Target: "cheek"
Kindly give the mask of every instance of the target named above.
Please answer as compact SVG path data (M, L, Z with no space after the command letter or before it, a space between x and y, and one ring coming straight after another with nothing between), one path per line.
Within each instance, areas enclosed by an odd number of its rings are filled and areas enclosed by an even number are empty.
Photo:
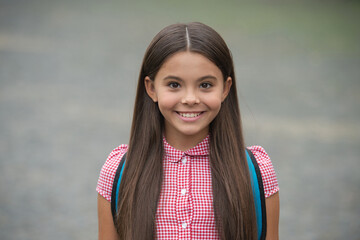
M163 112L165 110L169 110L175 107L175 106L179 101L179 99L173 95L171 94L163 94L159 96L158 101L158 105L161 112Z
M220 110L222 101L221 95L215 95L213 96L208 96L204 98L204 103L211 109L215 111L217 110L218 111Z

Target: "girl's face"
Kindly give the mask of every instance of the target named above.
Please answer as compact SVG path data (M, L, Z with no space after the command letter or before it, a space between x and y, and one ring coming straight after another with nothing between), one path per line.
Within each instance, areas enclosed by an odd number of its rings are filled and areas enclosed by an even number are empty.
M226 98L231 86L232 80L229 76L224 83L223 76L220 69L208 59L200 54L187 51L177 53L167 59L161 67L153 81L148 77L145 78L145 84L147 92L154 102L157 102L160 110L165 120L165 137L168 139L189 139L189 137L195 138L199 141L207 136L209 129L209 125L219 112L222 102Z

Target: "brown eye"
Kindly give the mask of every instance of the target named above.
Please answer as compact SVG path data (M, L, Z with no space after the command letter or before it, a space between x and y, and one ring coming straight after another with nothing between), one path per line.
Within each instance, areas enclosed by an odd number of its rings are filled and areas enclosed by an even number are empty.
M181 87L179 86L181 85L176 82L171 82L171 84L170 82L168 86L171 88L175 88L173 89L178 88Z
M213 85L212 84L205 82L206 83L201 83L200 86L200 88L208 89L209 88Z

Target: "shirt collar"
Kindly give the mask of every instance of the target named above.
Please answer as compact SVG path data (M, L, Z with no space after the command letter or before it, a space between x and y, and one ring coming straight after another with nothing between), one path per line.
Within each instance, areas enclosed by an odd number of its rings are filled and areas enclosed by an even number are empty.
M187 150L186 152L174 148L167 142L165 137L163 137L163 143L164 151L166 159L170 161L171 162L179 162L182 158L184 155L195 156L205 156L209 155L209 134L207 137L202 140L202 141L192 148Z

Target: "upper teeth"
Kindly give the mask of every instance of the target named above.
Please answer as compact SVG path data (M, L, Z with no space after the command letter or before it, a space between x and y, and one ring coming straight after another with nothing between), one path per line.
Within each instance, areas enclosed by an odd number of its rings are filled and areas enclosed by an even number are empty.
M200 113L178 113L183 117L191 118L196 117L200 115Z

